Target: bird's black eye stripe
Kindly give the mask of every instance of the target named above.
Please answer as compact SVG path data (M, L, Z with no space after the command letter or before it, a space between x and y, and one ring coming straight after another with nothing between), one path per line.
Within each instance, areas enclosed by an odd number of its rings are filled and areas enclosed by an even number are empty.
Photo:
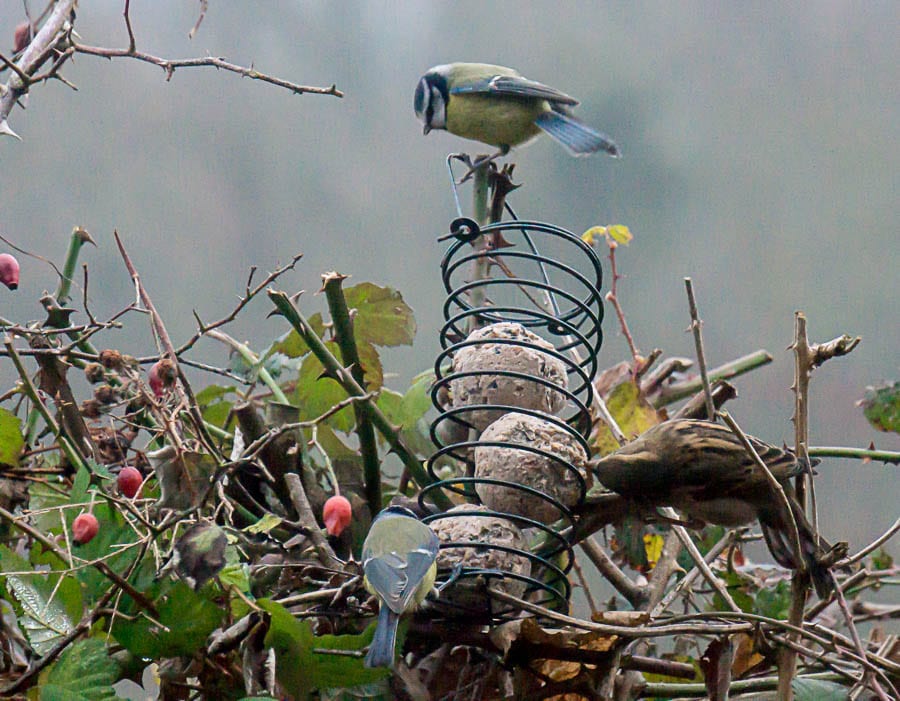
M445 104L449 99L449 91L447 77L439 73L432 73L427 76L431 85L432 89L436 89L440 94Z

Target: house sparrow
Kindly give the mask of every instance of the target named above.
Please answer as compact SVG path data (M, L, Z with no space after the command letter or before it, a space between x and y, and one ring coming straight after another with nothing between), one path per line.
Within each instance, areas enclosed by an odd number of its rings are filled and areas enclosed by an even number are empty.
M739 439L728 427L699 420L672 420L654 426L612 454L594 460L592 466L600 482L609 489L648 507L673 506L692 520L737 528L758 519L770 553L780 565L793 569L805 567L820 598L826 598L835 586L828 567L822 563L822 556L832 548L822 539L817 537L794 493L790 478L801 473L804 467L792 451L775 447L749 436L751 444L784 490L798 530L801 552L797 553L793 542L791 522L783 501L773 490L765 474L748 453Z

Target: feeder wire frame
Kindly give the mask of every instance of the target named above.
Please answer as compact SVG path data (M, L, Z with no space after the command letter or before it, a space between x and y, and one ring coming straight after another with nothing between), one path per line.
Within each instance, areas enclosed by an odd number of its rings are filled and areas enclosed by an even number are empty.
M480 503L476 488L479 484L503 486L549 502L561 517L550 525L516 514L492 510L457 511L425 517L425 522L463 515L500 518L543 534L544 547L537 553L483 541L442 543L441 549L472 548L479 553L489 548L526 558L533 566L528 576L491 568L465 567L452 575L460 580L475 579L485 585L485 605L454 613L486 616L496 623L516 617L521 613L490 598L488 590L492 580L514 579L525 583L525 596L559 612L567 612L571 590L567 576L575 557L568 539L575 530L572 510L549 494L525 485L493 478L468 476L441 480L436 473L436 464L444 458L455 458L474 474L473 449L481 445L525 450L562 464L578 477L578 506L586 496L585 477L574 465L551 453L526 445L500 441L458 441L444 444L436 432L440 423L449 420L477 434L477 428L463 415L479 410L524 413L553 423L576 440L587 453L593 388L592 380L597 370L597 357L602 341L603 306L600 291L603 271L595 251L576 235L557 226L531 221L509 221L481 227L471 219L461 217L452 222L449 238L455 238L441 262L442 280L448 295L443 308L446 321L439 334L443 351L436 360L432 401L441 413L431 426L431 437L438 449L428 461L428 472L435 482L421 491L418 504L427 510L424 498L434 489L446 490ZM503 376L541 384L566 398L565 406L574 407L574 415L564 419L521 407L496 404L483 404L453 407L441 406L440 395L450 389L452 381L478 375ZM577 377L572 390L526 373L498 370L452 371L452 358L462 348L482 344L509 344L529 348L554 357L565 365L567 375ZM543 280L516 277L490 278L466 282L454 288L454 273L482 256L538 265ZM549 349L523 340L498 338L465 340L466 322L473 317L481 323L514 322L530 330L542 330L552 338L563 341ZM537 232L574 244L586 257L592 274L586 275L566 264L540 255L528 234ZM464 298L479 287L484 289L512 287L523 293L535 307L496 305L474 308ZM531 252L499 248L472 254L462 249L479 236L499 235L517 231L525 237ZM585 290L578 295L551 283L546 269L553 269ZM528 290L547 296L553 313L537 305ZM439 581L451 576L451 568L439 569ZM559 307L559 298L569 305L564 313ZM560 569L551 559L561 560L566 565ZM454 608L445 602L444 609Z

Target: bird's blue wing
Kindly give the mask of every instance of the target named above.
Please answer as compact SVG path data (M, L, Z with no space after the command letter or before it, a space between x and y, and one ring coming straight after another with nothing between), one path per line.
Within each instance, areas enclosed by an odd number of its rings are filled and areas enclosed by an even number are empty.
M365 561L363 566L366 578L373 589L378 592L380 596L391 610L401 614L415 589L415 585L410 586L409 568L406 562L395 553L385 555L371 558Z
M439 544L438 538L436 536L421 547L408 553L405 559L394 553L371 558L364 561L363 568L370 585L378 592L391 610L397 613L403 613L408 607L419 585L427 574L437 555Z
M506 95L516 97L544 99L554 103L566 105L578 105L578 100L549 86L518 76L502 76L498 75L451 88L451 94L467 94L476 93Z

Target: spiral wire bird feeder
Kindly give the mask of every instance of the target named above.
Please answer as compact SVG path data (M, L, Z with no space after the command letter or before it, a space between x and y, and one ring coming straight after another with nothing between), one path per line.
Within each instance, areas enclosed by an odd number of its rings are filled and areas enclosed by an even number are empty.
M584 501L590 471L576 467L566 454L589 454L590 411L598 354L602 341L601 263L594 250L573 232L542 222L513 220L480 227L471 219L460 217L452 222L448 238L453 240L440 265L447 298L443 307L445 322L440 332L441 351L436 360L432 400L440 415L431 423L431 437L437 448L428 463L428 474L436 481L420 492L419 504L427 510L425 498L433 490L441 490L466 505L425 517L442 539L438 581L468 592L466 596L441 595L433 604L439 615L497 622L517 617L520 611L489 596L493 587L557 611L567 612L571 590L567 577L572 565L573 509ZM540 483L520 484L520 480L477 475L476 456L503 455L514 467L539 462L551 477L568 485L564 500ZM516 362L534 358L538 368L461 367L460 358L481 354L491 362L505 354ZM453 539L452 519L483 519L484 538ZM544 406L492 399L506 385L542 398ZM534 438L523 442L492 438L500 417L516 426L512 434ZM496 542L501 523L523 534L520 542ZM480 279L465 278L485 257L489 269L500 273ZM516 509L484 507L485 496L517 505ZM469 245L481 236L494 243L481 249ZM460 399L472 386L476 388L464 402ZM553 257L538 251L553 249Z

